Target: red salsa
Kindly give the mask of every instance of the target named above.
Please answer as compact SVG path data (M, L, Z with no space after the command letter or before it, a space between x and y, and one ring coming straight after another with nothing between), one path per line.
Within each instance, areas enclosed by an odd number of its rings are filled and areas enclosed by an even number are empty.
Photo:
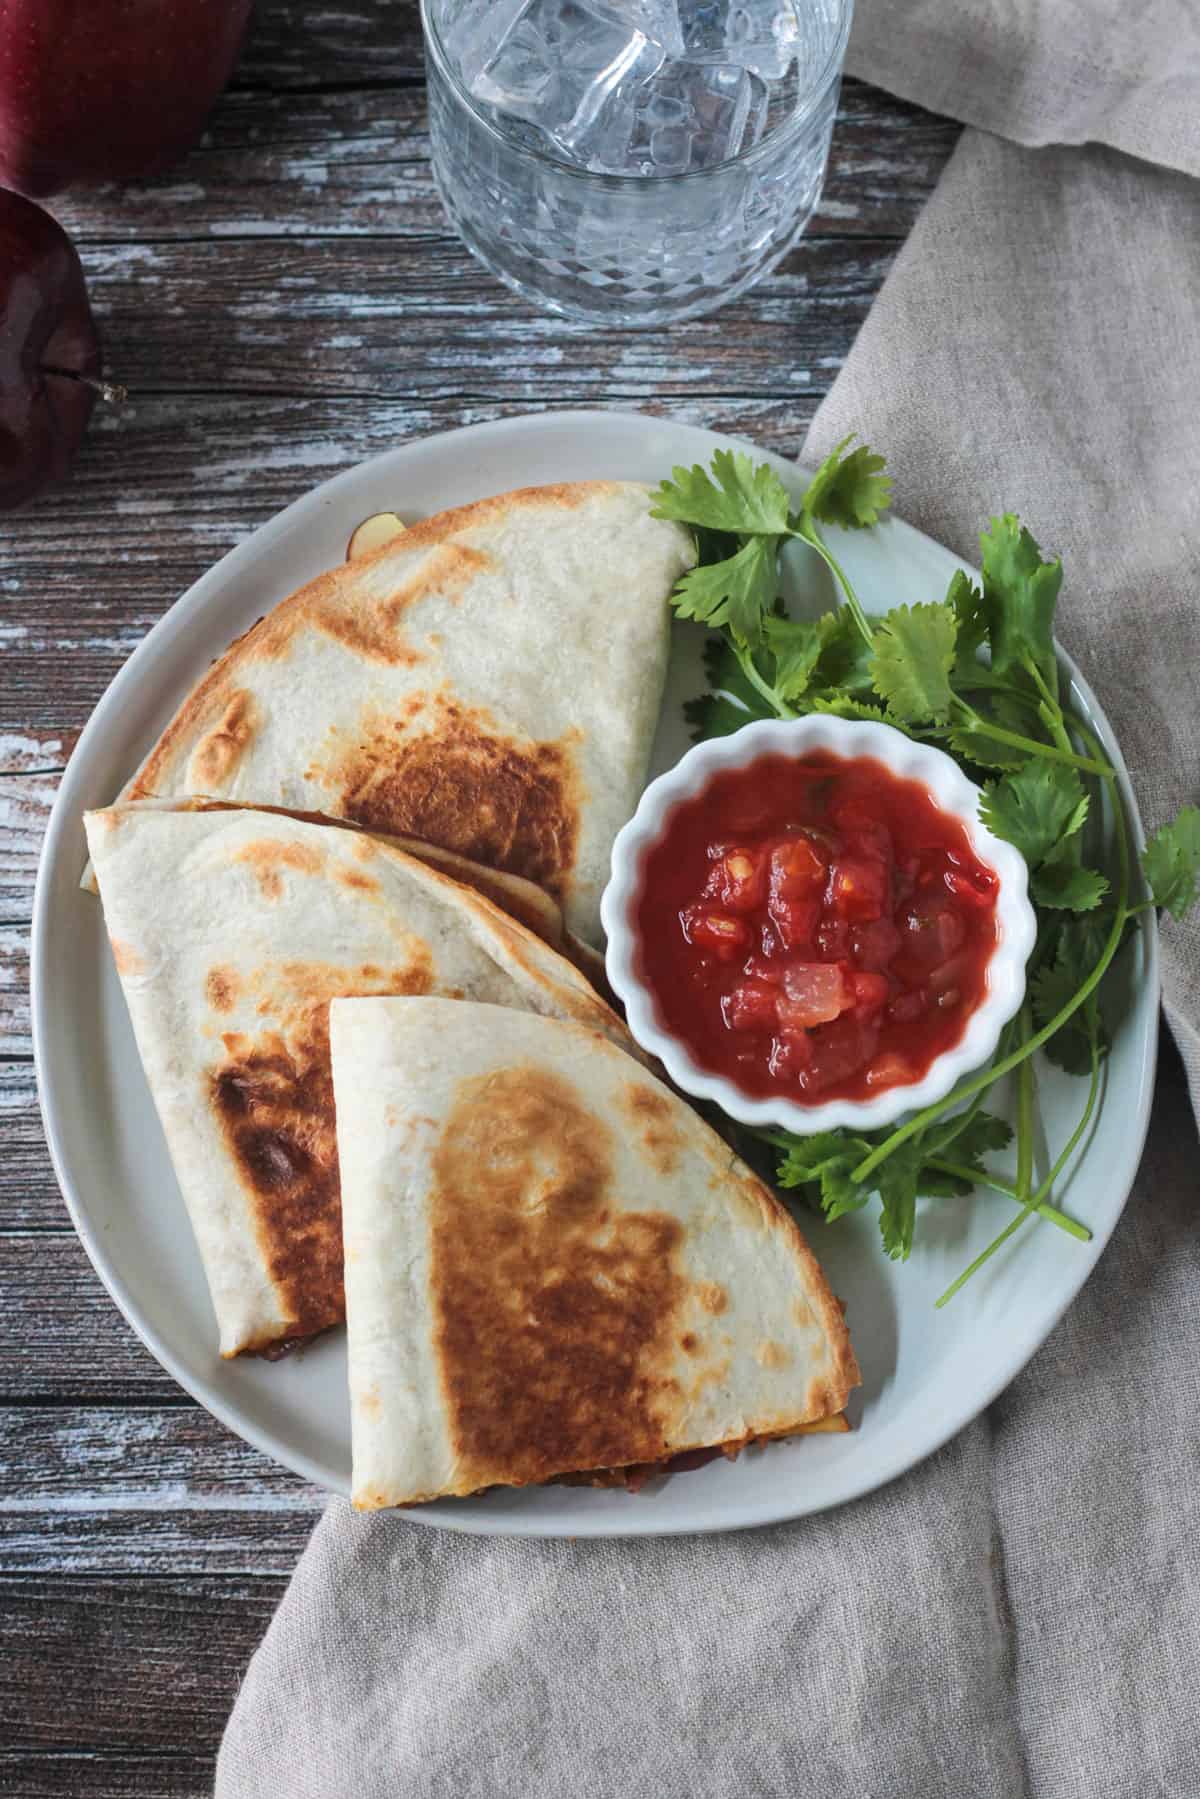
M662 837L645 859L633 918L641 977L654 994L661 1027L686 1043L699 1067L725 1077L755 1098L781 1094L801 1104L860 1098L921 1079L937 1056L956 1044L987 989L987 964L997 942L997 876L975 854L963 824L939 808L922 784L897 777L877 760L815 752L799 758L766 754L745 768L721 772L696 796L671 811Z

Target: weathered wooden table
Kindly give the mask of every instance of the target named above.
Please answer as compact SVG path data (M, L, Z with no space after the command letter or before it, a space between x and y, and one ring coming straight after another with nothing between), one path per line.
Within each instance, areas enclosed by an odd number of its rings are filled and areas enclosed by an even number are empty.
M228 1435L160 1371L107 1299L71 1231L43 1144L34 1089L25 980L33 877L47 810L73 742L113 673L170 602L233 544L314 483L387 446L464 422L571 405L641 408L744 434L794 456L899 246L952 148L958 128L847 81L824 199L807 237L768 281L717 317L645 334L574 328L534 313L477 267L446 227L429 176L417 8L400 0L346 0L338 9L262 0L252 40L203 145L165 179L56 203L82 254L114 375L132 389L121 417L96 419L72 483L0 526L0 1381L0 1794L194 1796L210 1792L214 1752L240 1676L312 1527L322 1496Z

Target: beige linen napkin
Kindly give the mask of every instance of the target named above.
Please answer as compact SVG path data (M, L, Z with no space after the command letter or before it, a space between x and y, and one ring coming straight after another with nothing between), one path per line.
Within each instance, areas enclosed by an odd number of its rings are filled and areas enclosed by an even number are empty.
M245 1679L219 1758L217 1799L427 1799L543 1795L575 1799L777 1799L1117 1799L1200 1794L1200 1462L1194 1393L1200 1357L1197 1137L1177 1057L1167 1044L1147 1156L1126 1214L1091 1281L1042 1351L987 1414L909 1476L859 1503L794 1525L735 1536L623 1543L489 1541L456 1537L383 1516L358 1520L339 1502L324 1517ZM810 438L809 456L857 428L893 462L899 510L968 557L989 510L1011 507L1068 563L1061 630L1115 720L1151 823L1200 791L1200 184L1105 149L1031 151L970 131L903 252ZM885 84L1038 142L1101 136L1182 167L1200 167L1200 79L1178 95L1169 69L1126 59L1139 8L923 3L866 10L857 67ZM1166 931L1167 1002L1200 1104L1200 931L1194 923ZM870 59L891 34L909 51L902 81ZM1052 36L1074 19L1086 56L1056 58ZM1025 98L1018 122L995 114L996 86ZM1185 9L1162 4L1158 17L1182 31Z
M848 58L849 72L905 98L1026 146L1104 143L1139 158L1200 176L1200 12L1193 0L873 0L858 0Z

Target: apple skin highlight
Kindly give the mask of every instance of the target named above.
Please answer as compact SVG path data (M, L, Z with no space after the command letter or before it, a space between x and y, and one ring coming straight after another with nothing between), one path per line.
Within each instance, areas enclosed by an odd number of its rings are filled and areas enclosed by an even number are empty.
M73 186L139 179L167 167L195 142L238 57L253 0L5 0L0 31L0 186L39 200Z

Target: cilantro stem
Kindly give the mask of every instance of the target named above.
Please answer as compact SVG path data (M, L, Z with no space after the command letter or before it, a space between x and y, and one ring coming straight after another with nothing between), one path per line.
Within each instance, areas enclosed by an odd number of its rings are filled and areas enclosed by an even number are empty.
M1014 1184L991 1172L940 1157L929 1158L928 1165L955 1178L966 1180L976 1185L985 1185L1024 1206ZM1081 1242L1090 1241L1092 1236L1090 1229L1048 1202L1044 1200L1035 1207L1039 1215Z
M1070 750L1070 741L1065 729L1063 711L1057 696L1051 689L1038 667L1035 659L1027 655L1022 658L1022 665L1035 683L1044 703L1049 710L1054 721L1054 732L1062 747Z
M1082 771L1106 778L1114 772L1107 762L1077 755L1073 752L1008 731L986 719L966 702L960 699L956 702L964 715L964 722L972 731L1030 755L1062 763Z
M1017 1068L1054 1036L1081 1007L1099 985L1120 946L1127 918L1126 907L1129 888L1129 852L1123 809L1114 787L1113 795L1119 862L1118 893L1112 926L1099 959L1092 971L1073 996L1050 1021L1012 1052L982 1071L952 1094L917 1113L867 1156L851 1174L855 1183L863 1183L894 1151L938 1117L956 1100L966 1099L994 1084L998 1079Z
M760 674L754 663L752 650L742 648L729 633L728 638L740 666L747 679L781 718L796 718L798 715L793 708L780 698L777 692Z
M950 1285L935 1303L935 1309L942 1309L1024 1223L1034 1209L1031 1203L1025 1205L999 1234Z
M868 647L875 648L874 631L848 577L838 561L824 542L816 528L802 516L798 525L791 526L793 535L805 543L819 555L833 574L844 595L846 605Z
M1099 1089L1099 1043L1097 1033L1093 1030L1091 1040L1091 1079L1086 1103L1080 1120L1039 1188L1023 1205L1021 1211L955 1280L936 1302L935 1310L943 1308L967 1282L1015 1233L1034 1212L1043 1213L1045 1199L1083 1136L1092 1117ZM1082 1240L1090 1240L1092 1233L1086 1230Z
M1017 1074L1017 1160L1016 1183L1017 1197L1023 1204L1027 1201L1031 1186L1034 1146L1034 1081L1032 1063L1028 1058L1020 1064ZM1019 1011L1018 1041L1021 1046L1027 1043L1031 1034L1032 1024L1030 1005L1027 998Z

